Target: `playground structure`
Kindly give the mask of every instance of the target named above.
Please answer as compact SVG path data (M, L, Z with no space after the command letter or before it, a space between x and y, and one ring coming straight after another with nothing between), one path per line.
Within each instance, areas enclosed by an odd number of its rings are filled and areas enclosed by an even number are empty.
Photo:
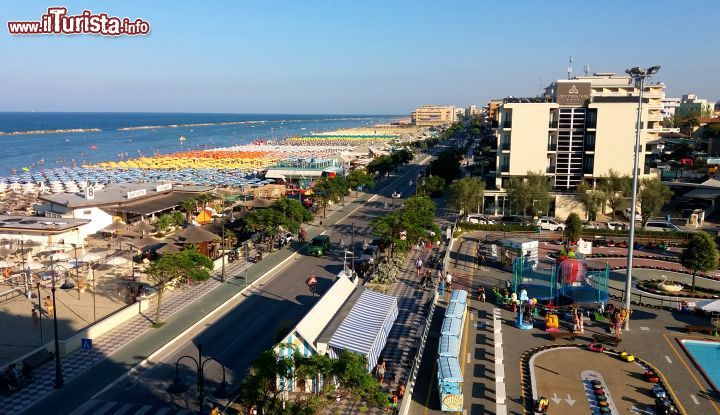
M557 305L574 304L594 304L607 303L609 298L608 293L609 265L598 263L593 266L588 266L588 260L572 258L559 262L547 259L539 264L526 260L522 257L516 257L513 262L513 271L512 288L515 293L525 290L529 298L534 299L542 303L552 303Z

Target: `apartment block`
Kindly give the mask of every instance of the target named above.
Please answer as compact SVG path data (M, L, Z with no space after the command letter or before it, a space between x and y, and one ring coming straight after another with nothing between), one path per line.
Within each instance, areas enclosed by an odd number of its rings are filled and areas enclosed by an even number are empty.
M498 108L496 135L497 152L496 186L500 189L506 188L509 177L526 175L528 171L543 172L549 177L556 192L572 192L584 178L593 184L612 169L622 174L632 175L639 89L631 78L610 73L597 73L591 76L581 76L568 80L559 80L548 87L545 96L534 98L506 98ZM645 166L646 144L657 141L662 127L662 104L665 88L664 84L647 82L644 87L641 133L641 145L640 166ZM641 168L641 174L650 174L649 169Z
M444 106L426 105L418 108L411 113L411 117L412 123L418 126L433 126L451 124L457 120L458 109L453 106ZM460 109L461 112L465 110Z

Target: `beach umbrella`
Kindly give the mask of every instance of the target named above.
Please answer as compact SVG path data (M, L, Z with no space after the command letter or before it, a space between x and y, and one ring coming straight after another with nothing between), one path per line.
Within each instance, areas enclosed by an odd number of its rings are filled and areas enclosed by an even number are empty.
M0 247L0 257L6 257L12 254L13 252L13 251L5 247Z
M161 242L161 240L147 236L141 239L137 240L128 241L130 244L137 248L143 248L147 246L157 244Z
M141 238L142 236L141 234L132 230L128 229L122 229L117 231L118 235L120 235L129 238Z
M34 240L26 240L22 242L22 246L25 247L38 247L42 245L41 243Z
M197 226L192 225L188 225L187 227L177 234L175 235L178 243L187 244L191 244L214 241L222 238L218 235L213 233L205 230Z
M54 262L55 261L65 260L71 257L70 256L68 253L62 252L58 252L51 255L50 256L50 260L51 258Z
M45 267L42 263L34 261L30 261L25 263L25 269L36 270L41 269Z
M159 254L171 254L175 253L180 252L180 248L176 245L172 243L166 243L160 248L155 251Z
M103 257L104 256L99 253L95 252L89 252L81 257L82 262L92 262L97 260Z
M145 232L151 232L155 230L155 227L144 221L140 221L133 225L132 229L133 231L142 233Z
M708 312L716 312L720 313L720 299L715 299L717 300L709 300L702 302L700 308L705 311Z
M116 256L106 261L106 264L114 266L125 265L128 261L125 257Z
M128 226L125 222L121 221L115 221L100 230L110 232L126 229Z

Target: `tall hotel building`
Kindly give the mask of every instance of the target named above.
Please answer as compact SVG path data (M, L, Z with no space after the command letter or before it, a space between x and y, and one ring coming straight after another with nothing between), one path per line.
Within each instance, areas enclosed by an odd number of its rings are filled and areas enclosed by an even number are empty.
M560 80L548 86L544 97L527 99L506 98L499 108L497 128L495 134L497 141L496 188L505 189L510 177L526 175L528 171L543 172L549 177L555 192L573 192L583 178L594 184L597 179L608 174L611 169L621 174L632 175L639 89L631 78L610 73L597 73L592 76L582 76L567 80ZM644 168L646 155L651 153L649 144L658 139L662 126L662 113L665 87L662 83L647 83L644 87L642 117L640 166L642 175L650 174L649 169Z

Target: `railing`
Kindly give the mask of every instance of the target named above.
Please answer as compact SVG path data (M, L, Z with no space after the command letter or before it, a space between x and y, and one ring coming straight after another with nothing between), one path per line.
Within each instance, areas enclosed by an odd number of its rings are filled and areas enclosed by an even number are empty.
M549 128L554 129L558 128L558 121L556 120L552 120L554 121L549 121L548 126Z
M500 144L501 150L504 150L509 151L510 149L510 142L504 142Z
M509 172L509 165L503 165L500 167L500 171L503 173L505 173Z
M503 121L502 125L504 129L505 128L512 128L512 120L505 120L507 121Z
M21 288L17 287L0 293L0 303L22 295L23 295L23 291Z

